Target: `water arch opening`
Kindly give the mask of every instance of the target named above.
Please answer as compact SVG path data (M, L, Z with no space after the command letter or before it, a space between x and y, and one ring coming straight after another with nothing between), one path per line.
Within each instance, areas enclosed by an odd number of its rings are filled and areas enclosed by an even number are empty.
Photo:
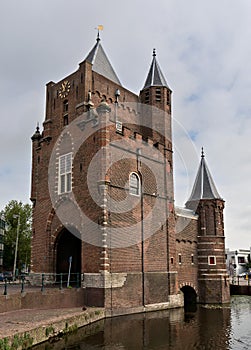
M197 305L197 294L195 290L190 286L183 286L181 289L184 295L184 307L185 311L196 311Z
M81 240L71 233L71 232L64 228L59 235L57 239L55 249L56 247L56 272L59 280L62 275L64 282L67 278L70 269L71 276L71 280L77 280L77 274L80 275L81 271Z

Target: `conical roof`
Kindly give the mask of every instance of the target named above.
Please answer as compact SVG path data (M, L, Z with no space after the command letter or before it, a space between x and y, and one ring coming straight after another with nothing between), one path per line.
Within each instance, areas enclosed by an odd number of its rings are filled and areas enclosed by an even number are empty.
M195 181L190 197L187 202L196 201L203 199L222 199L217 190L212 177L206 163L204 153L202 148L201 160L200 164Z
M149 72L146 79L143 89L149 88L151 86L164 86L169 88L165 78L161 70L156 58L156 52L154 48L153 53L153 57Z
M100 39L98 35L97 40L97 41L95 45L91 51L90 51L85 60L91 63L92 65L92 70L101 75L118 84L118 85L122 85L121 84L118 77L115 72L106 54L100 42Z

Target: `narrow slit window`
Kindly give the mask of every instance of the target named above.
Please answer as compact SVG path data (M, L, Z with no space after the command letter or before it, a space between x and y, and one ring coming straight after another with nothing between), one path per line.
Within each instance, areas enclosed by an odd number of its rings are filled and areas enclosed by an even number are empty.
M180 253L178 256L178 261L180 265L182 262L182 258Z
M69 100L65 100L63 103L63 112L68 112L68 106L69 108L68 101Z
M69 124L68 114L66 115L64 115L63 120L63 125L65 126Z
M194 256L195 255L191 254L191 264L194 264Z

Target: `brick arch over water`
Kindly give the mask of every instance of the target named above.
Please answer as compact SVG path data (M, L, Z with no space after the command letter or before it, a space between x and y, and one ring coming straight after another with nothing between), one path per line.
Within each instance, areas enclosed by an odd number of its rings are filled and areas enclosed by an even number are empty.
M195 292L198 296L198 290L197 285L196 287L193 283L189 282L184 282L179 285L179 289L182 290L182 288L187 287L192 287L190 288L194 289Z

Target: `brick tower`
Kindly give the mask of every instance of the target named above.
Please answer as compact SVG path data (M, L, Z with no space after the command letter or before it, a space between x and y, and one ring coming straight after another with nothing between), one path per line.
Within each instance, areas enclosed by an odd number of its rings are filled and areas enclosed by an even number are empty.
M33 205L32 273L67 273L70 256L72 263L72 272L81 272L86 304L106 307L108 313L115 314L182 306L182 298L177 289L177 276L175 256L175 222L173 184L172 135L171 126L171 92L157 62L155 50L150 68L144 87L138 96L123 87L105 53L98 36L96 44L75 72L56 83L52 82L47 83L46 114L42 132L38 127L32 138L32 177L31 198Z
M199 168L192 191L190 198L186 203L186 207L193 210L198 216L198 234L197 238L198 246L198 288L199 292L198 299L200 303L225 303L230 301L230 295L229 282L226 268L225 255L225 247L224 224L223 218L224 200L220 197L206 163L204 153L202 148L201 160Z

